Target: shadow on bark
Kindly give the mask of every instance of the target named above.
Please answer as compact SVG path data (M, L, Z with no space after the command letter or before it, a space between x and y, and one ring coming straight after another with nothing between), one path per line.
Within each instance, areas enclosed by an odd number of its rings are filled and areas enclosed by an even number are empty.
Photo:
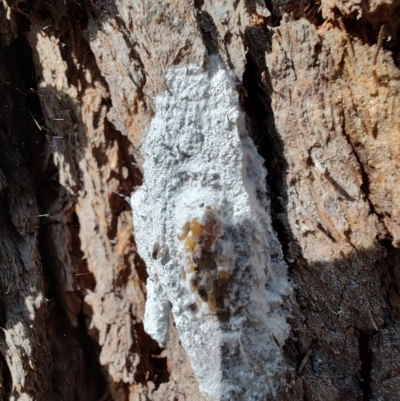
M109 384L112 380L99 362L100 348L96 331L89 328L92 311L84 302L85 293L95 290L96 282L83 256L79 237L80 225L75 209L75 194L81 190L79 164L88 143L83 123L76 112L75 99L49 85L40 88L41 96L47 99L53 107L44 119L36 85L41 72L33 68L31 46L24 36L32 24L42 28L43 35L61 35L60 39L66 43L63 54L68 65L67 78L76 86L78 76L85 73L75 69L72 61L72 39L65 36L69 19L74 15L83 25L87 22L82 5L71 4L67 14L63 4L60 8L59 31L51 29L47 23L52 13L39 2L34 5L18 6L15 16L19 30L18 36L0 49L1 98L0 103L0 203L1 239L0 253L1 265L1 327L7 330L22 325L25 330L19 333L23 337L14 343L29 341L32 353L22 351L14 358L21 357L27 381L23 390L37 399L78 400L105 400L111 398ZM136 367L138 381L153 380L157 383L168 380L166 362L151 357L161 352L157 344L146 335L140 322L133 327L136 340L129 352L139 354L141 360ZM128 167L128 178L117 177L122 183L120 193L129 196L140 175L135 167L133 155L127 153L129 141L106 122L106 139L111 141L116 139L120 146L120 158ZM6 340L3 330L0 334L3 397L18 396L19 384L15 375L16 366L10 362L10 339ZM65 188L59 181L59 172L52 159L54 151L62 155L77 183L75 187ZM93 68L94 58L82 35L80 39L81 63L88 68ZM108 194L115 216L130 208L119 195ZM26 297L44 297L39 306L35 306L34 321ZM122 271L116 285L123 285L127 272ZM100 168L103 156L99 148L95 157ZM115 235L116 219L110 226L110 238ZM31 265L27 266L28 258L33 259ZM127 264L126 269L134 268Z
M2 301L4 316L1 326L7 330L22 325L26 330L25 337L15 341L15 347L21 341L28 341L32 350L31 354L20 350L20 356L27 375L25 392L42 399L64 399L99 400L106 391L107 385L98 362L99 345L88 337L82 306L83 295L82 284L92 289L95 285L82 258L72 197L59 183L58 172L51 159L51 136L56 136L55 132L51 133L45 126L38 96L30 46L22 30L10 46L1 48L1 103L0 151L1 155L0 166L3 181L0 195L2 240ZM3 389L5 397L11 396L19 383L12 382L10 375L3 375ZM42 297L40 307L35 307L33 322L28 297ZM3 366L3 370L11 363L4 347L10 347L10 341L5 345L3 332L2 350L7 362ZM81 284L65 282L73 277L67 277L73 270L75 278L81 275ZM29 29L29 25L22 15L17 17L20 28ZM85 138L80 137L80 144L84 146ZM49 89L54 96L63 95ZM66 142L71 138L63 138Z
M304 260L300 247L290 229L287 212L287 164L284 157L285 144L276 130L270 97L273 90L263 55L268 54L270 39L268 30L263 26L246 29L245 43L248 49L246 70L243 76L243 85L247 93L243 98L243 106L248 116L249 130L268 171L267 181L272 210L273 226L278 235L295 286L294 299L290 300L287 307L292 309L291 325L293 330L285 348L286 360L293 369L288 378L291 399L318 399L323 394L331 394L329 399L364 400L376 399L380 396L392 399L397 391L389 386L382 390L384 378L398 373L389 373L388 368L379 373L376 366L382 364L379 360L383 355L382 344L388 332L392 333L393 347L400 347L399 312L399 264L400 251L392 246L390 241L381 239L375 249L357 249L337 260L319 261ZM396 353L396 365L400 361Z

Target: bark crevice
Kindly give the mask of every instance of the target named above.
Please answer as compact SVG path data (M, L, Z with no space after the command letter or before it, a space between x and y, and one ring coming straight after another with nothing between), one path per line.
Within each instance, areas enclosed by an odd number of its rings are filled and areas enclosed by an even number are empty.
M275 130L273 112L271 106L271 99L265 87L266 83L263 79L268 73L265 62L265 54L270 45L269 34L266 27L249 28L246 32L245 40L248 50L246 57L246 64L243 76L243 90L238 89L241 94L241 103L247 117L248 130L256 146L258 152L263 159L267 172L267 181L268 193L271 203L271 214L273 227L278 236L285 258L289 253L288 245L291 241L290 235L287 231L282 221L285 217L285 201L286 197L285 178L286 163L283 153L283 143ZM264 41L259 41L261 35Z
M363 394L363 401L369 401L371 398L371 380L372 360L373 356L371 351L369 347L370 339L370 335L366 332L359 330L359 353L361 362L361 366L360 373L361 378L359 381Z

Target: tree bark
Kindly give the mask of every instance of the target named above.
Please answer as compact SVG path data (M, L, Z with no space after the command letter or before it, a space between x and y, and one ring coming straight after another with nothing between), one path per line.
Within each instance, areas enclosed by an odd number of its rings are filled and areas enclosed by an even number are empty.
M144 140L157 111L156 100L170 92L169 72L192 66L207 72L209 55L217 55L223 68L232 75L246 126L243 132L251 136L267 170L267 196L274 230L279 241L293 290L282 303L291 330L282 349L283 367L282 382L272 400L397 400L400 389L400 186L399 40L400 6L395 0L363 2L331 0L293 2L284 0L193 1L39 0L32 2L2 0L0 14L0 400L205 400L173 321L169 322L169 340L164 348L148 335L143 327L148 271L136 248L129 198L146 176Z

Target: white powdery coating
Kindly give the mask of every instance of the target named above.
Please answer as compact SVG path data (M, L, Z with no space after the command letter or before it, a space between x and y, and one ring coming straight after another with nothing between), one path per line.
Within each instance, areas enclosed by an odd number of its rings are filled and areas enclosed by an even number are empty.
M133 211L137 249L147 266L149 277L147 284L147 299L144 325L147 332L162 345L168 340L168 320L171 309L182 344L188 354L201 390L209 400L263 400L276 394L282 383L284 370L281 348L289 333L281 297L290 293L286 267L276 235L272 229L265 182L266 172L262 165L262 161L246 131L233 78L230 73L223 69L216 58L210 58L208 72L193 66L171 70L167 76L169 91L156 98L156 113L144 140L144 184L132 195L131 203Z

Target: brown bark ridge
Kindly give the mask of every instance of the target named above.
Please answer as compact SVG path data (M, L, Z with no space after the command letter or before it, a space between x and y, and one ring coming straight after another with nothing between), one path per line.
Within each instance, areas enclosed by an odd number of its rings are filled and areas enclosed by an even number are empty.
M193 1L41 0L33 1L3 0L0 12L0 400L203 400L187 357L172 323L169 340L164 350L143 331L147 272L135 249L131 211L126 199L142 181L141 139L154 114L154 97L168 89L164 76L172 66L203 65L208 54L218 54L227 69L233 71L251 135L265 162L274 223L289 269L295 292L285 301L290 314L291 335L286 344L287 384L280 397L285 400L397 400L400 389L400 202L399 38L400 14L398 0L297 2L281 0Z

